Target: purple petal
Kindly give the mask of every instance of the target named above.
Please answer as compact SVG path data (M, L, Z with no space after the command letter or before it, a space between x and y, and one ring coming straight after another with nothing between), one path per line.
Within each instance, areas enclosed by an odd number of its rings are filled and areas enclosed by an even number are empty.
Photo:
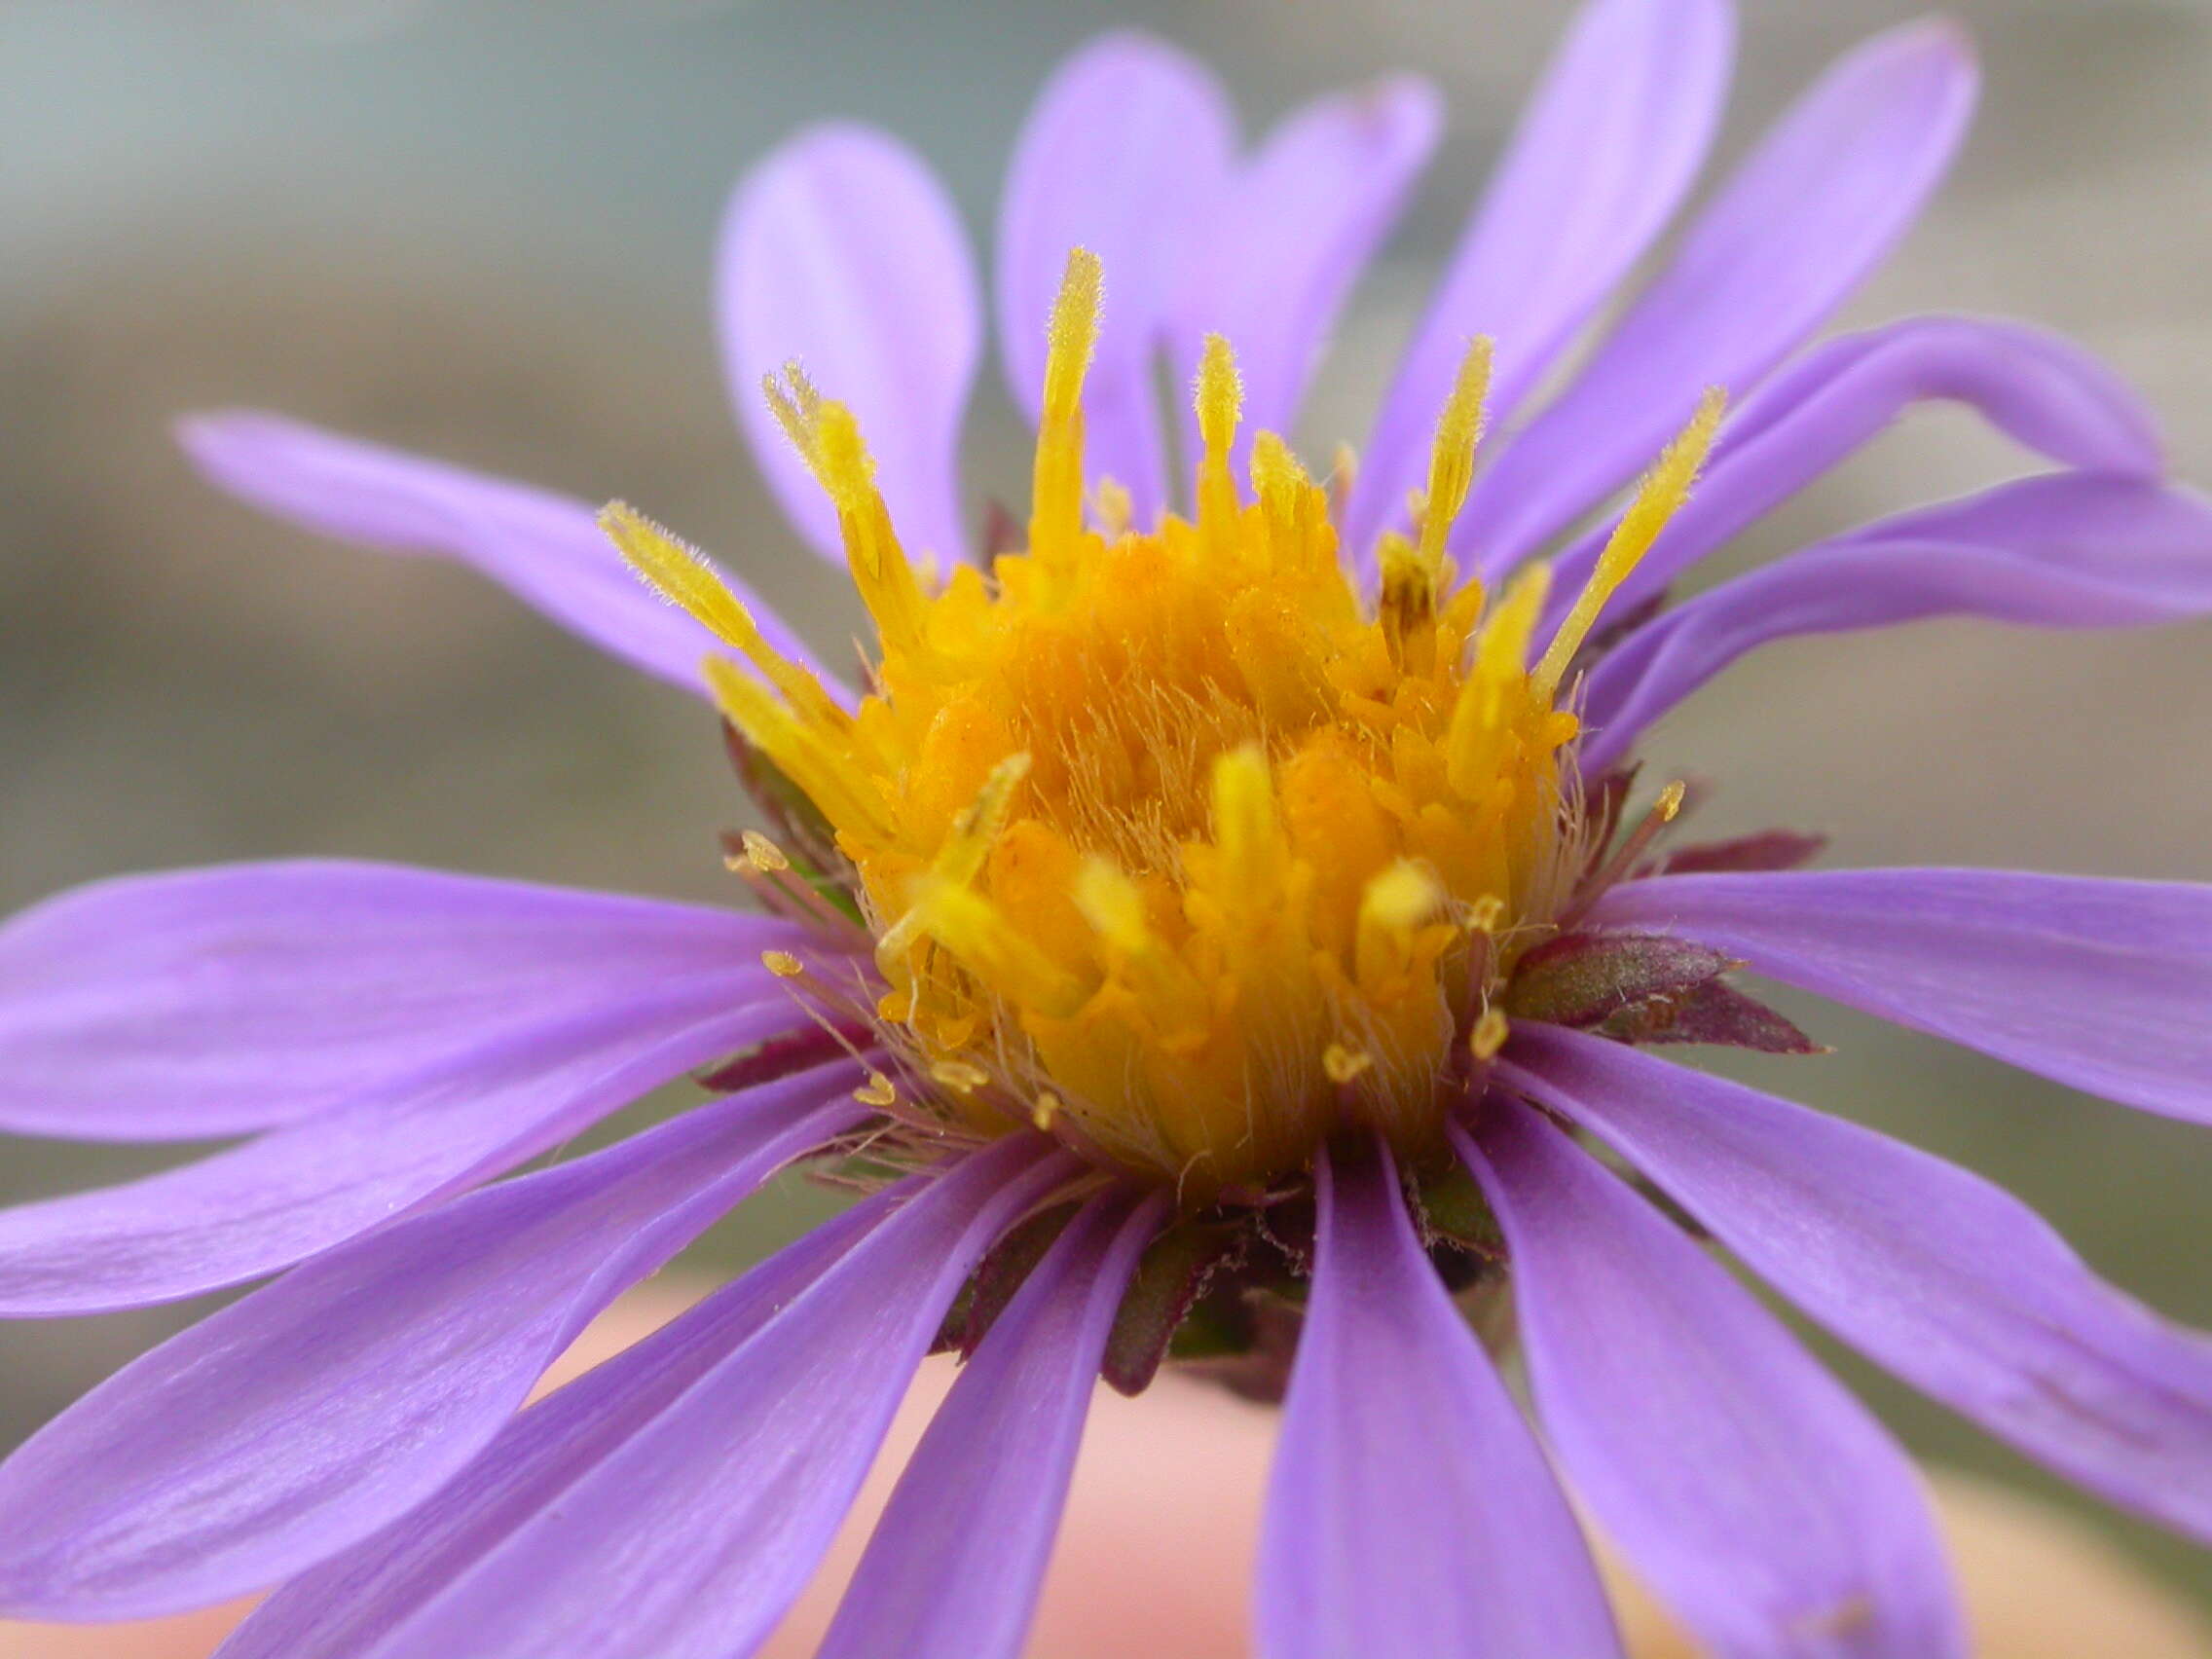
M912 1193L906 1187L877 1196L816 1230L657 1331L509 1420L489 1446L429 1499L365 1543L286 1582L224 1645L222 1659L359 1659L382 1634L443 1589L509 1532L555 1502L565 1490L782 1310L861 1236Z
M1309 1312L1294 1364L1265 1516L1256 1592L1257 1651L1266 1659L1340 1659L1343 1655L1589 1656L1619 1654L1612 1619L1574 1520L1512 1401L1416 1239L1388 1157L1340 1167L1324 1155L1315 1164L1319 1231Z
M774 419L762 395L761 380L796 358L824 395L853 409L875 461L877 483L906 550L957 563L970 552L959 509L957 456L961 421L979 355L981 328L977 276L958 214L926 166L898 140L867 128L830 124L789 140L749 173L729 205L719 251L719 315L725 375L756 460L790 522L822 554L842 569L844 554L832 505Z
M704 695L701 660L720 647L705 630L640 581L596 524L596 508L571 498L347 437L277 416L245 410L196 415L179 424L178 439L198 469L213 484L259 509L321 535L395 554L444 556L467 564L561 625L648 673ZM740 578L723 574L776 649L838 686L793 632Z
M513 1167L649 1091L737 1049L779 1035L802 1017L761 969L631 997L587 1016L574 1014L407 1081L383 1094L142 1180L0 1210L0 1314L17 1317L86 1313L183 1298L272 1272L382 1224L428 1200Z
M366 1536L429 1495L489 1442L545 1368L614 1297L660 1266L782 1164L842 1132L864 1115L849 1093L865 1073L843 1060L744 1096L719 1102L607 1150L473 1195L329 1252L159 1346L89 1394L0 1465L0 1607L17 1616L55 1619L143 1618L207 1604L280 1580Z
M1788 113L1693 223L1677 254L1566 392L1500 454L1494 467L1477 482L1455 542L1479 549L1484 569L1494 570L1516 563L1654 460L1711 385L1740 393L1759 381L1833 311L1906 229L1949 164L1968 124L1977 81L1969 42L1954 24L1938 18L1885 32L1843 58Z
M790 938L790 929L753 914L370 865L310 862L223 867L111 880L48 901L0 927L0 1125L14 1132L86 1139L184 1140L274 1126L383 1096L444 1065L632 995L637 985L723 975Z
M1698 488L1609 604L1620 614L1663 590L1675 575L1740 533L1883 432L1913 404L1930 400L1959 401L2027 450L2072 467L2136 478L2156 478L2163 464L2159 435L2141 400L2101 362L2060 338L2016 323L1932 315L1834 340L1808 352L1766 384L1728 420ZM1554 605L1564 609L1592 571L1609 527L1600 527L1555 564Z
M1366 445L1348 520L1347 544L1369 564L1378 534L1402 517L1405 492L1422 482L1431 434L1469 337L1486 333L1495 340L1491 403L1493 423L1505 422L1660 231L1702 166L1724 102L1734 46L1734 13L1727 0L1597 0L1583 9L1529 104L1390 389Z
M1179 309L1178 367L1195 372L1204 333L1224 334L1235 350L1243 389L1243 413L1235 463L1239 471L1257 430L1289 431L1329 331L1357 277L1391 226L1442 130L1442 100L1429 82L1399 75L1318 100L1283 122L1239 169L1212 211ZM1198 454L1195 416L1187 415L1187 453Z
M1479 1144L1456 1137L1504 1228L1536 1408L1563 1470L1606 1534L1618 1542L1659 1594L1716 1654L1928 1658L1966 1651L1943 1552L1914 1468L1888 1435L1721 1267L1535 1114L1500 1096L1486 1113Z
M903 1659L1015 1659L1021 1653L1065 1497L1105 1345L1137 1259L1159 1229L1167 1202L1162 1195L1132 1206L1125 1195L1108 1193L1073 1220L999 1318L942 1404L910 1460L871 1538L816 1659L858 1659L896 1652Z
M1669 876L1621 884L1605 894L1592 913L1593 926L1667 926L1746 960L1755 972L1986 1052L2034 1072L2126 1104L2193 1121L2212 1119L2212 886L2076 878L1991 870L1899 868Z
M2212 1341L2170 1325L2092 1275L2048 1227L2006 1194L1965 1171L1868 1130L1599 1039L1534 1026L1519 1029L1498 1081L1592 1128L1688 1209L1753 1271L1848 1344L2020 1449L2101 1494L2203 1538L2212 1536Z
M1149 525L1165 502L1165 461L1156 372L1173 297L1204 212L1227 184L1235 141L1234 115L1215 77L1198 61L1150 35L1120 31L1094 41L1065 62L1042 91L1014 151L1001 204L997 248L997 321L1006 375L1015 402L1034 422L1041 407L1050 316L1071 248L1085 245L1102 261L1107 292L1098 347L1085 388L1086 463L1092 476L1109 475L1129 489L1136 522Z
M1965 501L1900 516L1800 551L1696 596L1632 632L1598 664L1589 677L1581 715L1593 734L1582 746L1581 763L1595 776L1620 759L1647 728L1744 654L1775 639L1892 626L1932 616L1970 615L2027 625L2069 628L2145 625L2212 614L2212 502L2153 482L2085 474L2052 474L2007 485Z
M960 1285L997 1235L1082 1167L1036 1137L1011 1137L961 1161L892 1215L758 1332L570 1482L553 1501L493 1539L437 1595L395 1624L361 1659L463 1651L475 1659L539 1659L562 1652L599 1659L719 1659L752 1651L776 1624L815 1568L859 1488L900 1400Z

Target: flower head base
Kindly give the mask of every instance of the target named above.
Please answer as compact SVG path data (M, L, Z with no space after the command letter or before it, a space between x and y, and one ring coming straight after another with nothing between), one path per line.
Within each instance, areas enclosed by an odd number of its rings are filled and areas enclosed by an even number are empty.
M1256 438L1247 502L1229 471L1240 394L1229 345L1209 340L1195 388L1200 439L1194 516L1133 528L1111 481L1100 484L1087 521L1081 390L1100 310L1098 262L1077 250L1054 313L1027 547L926 588L898 542L854 419L793 367L767 389L775 409L837 507L851 571L880 634L873 692L848 715L804 672L771 654L743 611L681 547L620 508L608 527L648 578L716 626L754 665L712 670L724 713L827 818L870 929L887 988L874 1009L954 1118L986 1134L1040 1122L1114 1164L1151 1173L1200 1198L1298 1171L1332 1133L1366 1124L1414 1155L1442 1146L1442 1088L1495 1050L1504 1028L1493 1001L1514 960L1546 933L1589 872L1594 837L1571 758L1578 719L1559 704L1567 666L1604 602L1684 497L1718 414L1713 400L1645 482L1598 573L1540 657L1532 649L1547 575L1536 566L1493 599L1477 580L1457 583L1444 544L1470 480L1490 360L1487 341L1471 344L1440 423L1413 536L1385 538L1380 602L1364 606L1339 554L1333 503L1275 434Z

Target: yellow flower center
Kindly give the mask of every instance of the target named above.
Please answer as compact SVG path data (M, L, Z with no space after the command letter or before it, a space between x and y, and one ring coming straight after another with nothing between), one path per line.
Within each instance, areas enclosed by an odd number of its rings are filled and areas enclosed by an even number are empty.
M609 508L606 524L632 562L749 660L708 664L725 715L823 813L852 866L885 985L874 1010L945 1117L983 1133L1040 1123L1114 1164L1158 1175L1198 1200L1295 1173L1331 1133L1364 1124L1415 1155L1436 1144L1453 1082L1504 1039L1492 997L1515 958L1561 912L1591 861L1561 682L1599 609L1684 497L1719 414L1712 398L1641 487L1592 582L1537 661L1529 661L1547 572L1531 568L1493 602L1478 581L1457 582L1444 547L1471 476L1488 367L1487 342L1473 343L1441 421L1413 536L1384 538L1380 599L1364 602L1342 561L1330 498L1272 432L1253 442L1248 500L1230 473L1240 393L1228 346L1209 339L1195 388L1201 440L1194 515L1132 528L1122 492L1102 481L1087 513L1081 390L1098 322L1099 267L1078 249L1053 315L1027 548L925 583L899 544L851 413L819 395L794 366L768 393L836 507L852 571L880 636L873 690L849 714L802 668L779 658L704 562L626 507Z

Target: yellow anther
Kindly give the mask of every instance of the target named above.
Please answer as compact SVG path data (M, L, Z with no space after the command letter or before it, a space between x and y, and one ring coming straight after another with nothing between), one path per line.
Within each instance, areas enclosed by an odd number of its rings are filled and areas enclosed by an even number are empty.
M836 507L849 569L886 648L919 653L926 638L923 598L915 572L897 538L874 482L875 468L851 409L839 402L821 402L815 422L815 459L817 475Z
M1315 515L1311 509L1312 484L1296 456L1278 434L1264 429L1255 435L1250 461L1253 488L1267 514L1271 534L1280 547L1295 554L1309 539Z
M878 785L866 770L854 764L835 735L804 720L792 707L734 664L712 657L703 666L709 685L721 712L802 791L838 830L889 834L889 823Z
M770 839L755 830L747 830L742 832L742 843L747 862L756 869L763 873L777 873L791 868L789 859Z
M1410 968L1415 956L1415 931L1438 912L1448 897L1431 872L1402 860L1369 879L1361 893L1354 954L1354 971L1363 986L1380 989Z
M1034 1102L1031 1113L1031 1123L1039 1131L1050 1132L1064 1108L1064 1103L1053 1093L1047 1091L1040 1094Z
M1374 1055L1366 1051L1350 1049L1339 1043L1331 1043L1323 1050L1322 1062L1324 1073L1332 1083L1342 1087L1349 1084L1375 1065Z
M1002 758L992 769L975 798L956 816L916 894L912 906L879 940L876 956L887 968L931 931L932 899L947 889L964 889L977 879L1007 825L1018 787L1032 765L1028 754L1019 753Z
M929 1073L933 1080L965 1096L989 1083L991 1075L980 1067L968 1062L955 1059L943 1059L932 1063Z
M1096 485L1093 494L1093 512L1101 534L1109 539L1118 539L1130 531L1133 515L1133 500L1128 490L1113 478L1103 478Z
M1245 746L1217 757L1212 774L1212 825L1222 898L1242 907L1262 907L1280 895L1288 850L1269 764L1257 746Z
M1199 525L1220 535L1234 522L1237 505L1235 487L1228 464L1241 411L1242 389L1231 346L1221 335L1206 335L1196 379L1194 401L1202 448L1198 483Z
M814 463L814 424L823 399L797 359L787 360L780 378L773 374L764 376L761 383L764 397L786 436L812 470Z
M602 509L597 522L630 565L647 584L755 664L784 697L810 721L840 730L849 721L812 674L784 658L769 645L750 613L705 556L624 502L615 501Z
M1467 928L1472 932L1487 935L1494 934L1505 914L1504 901L1494 894L1486 894L1468 905L1464 917Z
M1049 325L1049 345L1043 405L1046 418L1066 416L1079 408L1083 385L1095 349L1102 308L1103 271L1098 257L1080 245L1070 250Z
M1073 1014L1085 999L1084 985L1055 964L995 903L967 887L934 884L910 913L914 930L936 940L966 970L996 995L1054 1018ZM887 935L877 953L880 959L893 937Z
M794 978L804 976L807 971L800 959L792 953L780 950L763 951L760 959L764 967L774 976L783 978Z
M1132 958L1146 952L1153 942L1141 896L1134 883L1110 862L1095 855L1086 860L1078 875L1074 896L1077 907L1087 921L1113 949Z
M1488 336L1471 339L1435 431L1423 507L1419 515L1419 553L1422 564L1432 571L1442 571L1446 538L1465 499L1472 476L1477 446L1482 433L1493 359L1493 343Z
M990 771L973 802L956 817L934 867L938 875L947 881L964 884L973 880L1005 830L1017 791L1031 769L1031 757L1025 753L1018 753L1002 758Z
M1685 781L1676 780L1665 786L1657 798L1653 810L1662 823L1671 823L1679 814L1686 793Z
M852 1097L856 1102L876 1109L886 1109L896 1104L899 1097L896 1088L890 1079L880 1072L871 1071L866 1084L853 1091Z
M1501 1010L1493 1006L1485 1009L1474 1024L1469 1037L1469 1048L1476 1061L1487 1063L1494 1058L1504 1046L1510 1034L1509 1020Z
M1588 580L1530 678L1531 690L1544 701L1553 699L1568 666L1608 599L1641 560L1674 514L1682 506L1710 450L1725 405L1724 393L1715 387L1705 394L1694 417L1639 485L1635 498L1612 533Z
M1065 563L1080 533L1084 488L1084 423L1081 394L1098 335L1102 298L1102 274L1099 260L1086 248L1071 249L1050 323L1047 366L1034 464L1030 547L1051 567Z
M1241 412L1242 388L1230 343L1220 334L1205 335L1193 394L1201 442L1207 455L1225 460L1234 442Z

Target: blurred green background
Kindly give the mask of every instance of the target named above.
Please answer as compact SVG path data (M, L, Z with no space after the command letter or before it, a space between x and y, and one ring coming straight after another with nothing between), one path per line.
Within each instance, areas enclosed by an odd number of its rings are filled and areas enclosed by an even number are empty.
M168 421L193 407L257 403L595 498L625 496L739 566L824 642L852 631L853 612L769 507L725 411L707 315L710 244L734 175L796 124L833 113L878 120L931 156L985 246L999 176L1026 100L1056 58L1100 26L1136 22L1196 48L1220 66L1255 129L1312 92L1406 64L1438 77L1454 112L1446 145L1400 235L1357 296L1302 433L1311 454L1364 428L1367 410L1566 8L1502 0L977 4L245 4L134 8L13 0L0 20L0 911L121 869L301 853L379 858L712 900L730 897L713 834L746 818L701 709L595 657L458 569L352 554L257 520L196 483L167 444ZM1832 832L1835 862L1975 864L2212 880L2212 681L2205 629L2083 637L1936 624L1778 647L1741 666L1661 731L1654 758L1718 783L1703 826L1717 833L1782 824ZM1937 308L2015 313L2069 331L2120 366L2164 418L2180 474L2212 480L2212 0L1967 0L1989 76L1983 116L1950 188L1843 322ZM2103 1104L1821 1006L1789 1005L1837 1055L1734 1069L1979 1168L2035 1203L2101 1269L2172 1314L2212 1326L2212 1135ZM1726 561L1740 566L1849 522L1996 480L2023 463L1962 418L1932 410L1765 525ZM0 1329L0 1441L13 1440L193 1310ZM1909 5L1769 0L1748 5L1730 155L1831 55ZM161 1155L15 1142L0 1152L0 1198L35 1196L153 1166ZM1939 1412L1847 1366L1921 1451L2046 1490L2053 1486ZM976 403L971 498L1022 495L1022 438L991 369ZM827 1200L789 1187L714 1241L722 1266L758 1254ZM2114 1521L2127 1544L2212 1601L2212 1570L2149 1529Z

